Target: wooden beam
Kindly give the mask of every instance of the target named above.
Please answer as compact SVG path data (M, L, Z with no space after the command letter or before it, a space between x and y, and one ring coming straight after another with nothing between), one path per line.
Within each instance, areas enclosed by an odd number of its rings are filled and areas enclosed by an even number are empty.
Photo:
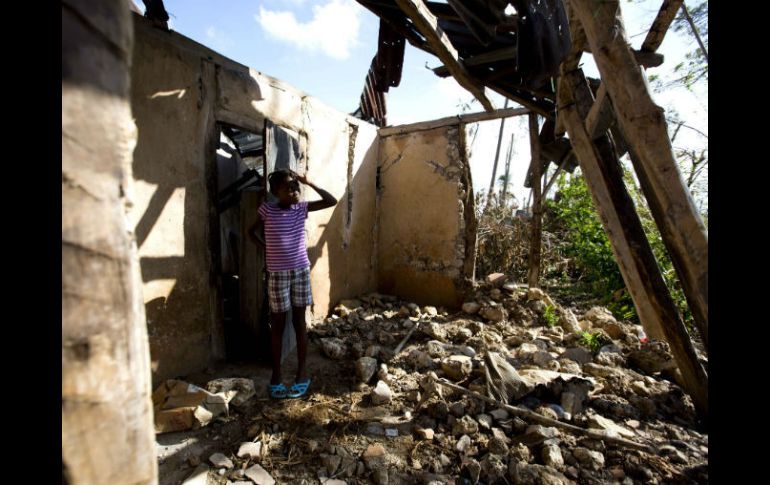
M708 350L708 239L707 232L677 165L668 133L664 110L655 104L650 94L647 83L628 46L617 0L569 0L584 28L599 70L613 105L619 127L637 160L635 167L638 176L647 180L642 188L650 206L659 207L656 223L673 259L677 260L678 273L684 287L690 288L691 309L699 332Z
M541 253L542 219L542 208L541 191L542 187L540 155L539 129L538 125L537 114L530 112L529 119L529 127L531 151L531 161L530 170L532 174L533 214L531 229L528 282L530 288L539 288L539 282Z
M597 93L596 98L586 118L586 129L593 140L606 133L610 126L614 121L614 115L611 104L607 95L606 86L602 83Z
M517 50L516 46L511 46L470 57L463 60L464 65L467 67L477 66L505 60L514 59L516 56ZM442 65L432 69L435 74L441 77L445 77L451 74L446 66Z
M422 131L444 126L473 123L528 114L531 110L524 108L506 108L495 110L491 112L479 112L452 116L429 121L380 128L379 133L381 137L407 133L417 131Z
M436 17L432 14L421 0L395 0L399 6L413 22L419 31L424 35L436 54L448 68L458 83L476 97L487 111L491 111L495 109L492 103L486 96L484 92L484 86L473 79L459 58L457 51L452 45L448 37L438 25Z
M683 0L664 0L659 12L650 29L641 47L641 51L654 52L660 47L666 34L678 11L683 3Z
M638 64L646 68L657 67L663 64L664 60L664 56L658 53L642 51L632 50L635 59ZM592 53L588 44L583 47L583 52L588 53Z
M699 361L685 327L665 284L635 209L634 204L625 187L621 168L610 139L605 135L593 142L583 123L592 103L592 96L581 69L562 74L561 81L565 88L560 90L567 129L593 199L611 243L612 248L624 279L645 329L663 333L670 346L672 353L683 376L682 385L691 397L701 416L708 417L708 376Z

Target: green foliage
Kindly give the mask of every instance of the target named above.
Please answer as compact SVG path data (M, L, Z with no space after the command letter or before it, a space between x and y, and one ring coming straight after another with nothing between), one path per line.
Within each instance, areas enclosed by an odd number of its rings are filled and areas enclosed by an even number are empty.
M599 351L601 347L610 343L605 335L600 332L596 332L592 333L584 331L585 332L581 332L581 337L579 341L578 340L579 344L585 347L595 354Z
M558 321L558 316L557 316L555 307L551 305L546 305L545 312L544 310L543 316L548 326L552 327L556 325Z
M556 201L549 201L549 209L552 219L548 224L551 228L559 233L565 255L572 260L575 273L572 276L589 283L592 293L603 298L605 306L620 320L638 321L633 301L625 287L620 271L615 260L609 240L600 221L584 179L580 175L567 178L564 174L558 181L559 196ZM681 286L649 208L630 172L625 171L626 186L635 204L639 217L664 280L686 324L691 325L692 318Z

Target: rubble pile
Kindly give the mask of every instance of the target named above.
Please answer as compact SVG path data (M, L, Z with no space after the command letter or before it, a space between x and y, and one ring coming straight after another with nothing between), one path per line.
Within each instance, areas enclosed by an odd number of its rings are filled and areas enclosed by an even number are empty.
M692 401L675 382L675 364L665 342L648 341L638 325L616 320L606 309L596 306L586 311L561 306L543 291L516 285L501 274L489 275L457 314L375 293L339 302L331 316L310 330L310 340L337 369L337 375L308 398L288 404L307 421L311 412L324 414L303 428L290 420L274 402L267 402L250 435L251 440L207 458L200 467L213 467L208 475L218 483L431 484L594 484L707 483L708 435L699 429ZM605 433L606 439L598 439L525 417L502 405L507 404L557 422ZM502 403L495 406L472 395L476 393ZM469 392L459 392L441 383L450 382ZM636 443L638 447L625 446L610 438Z

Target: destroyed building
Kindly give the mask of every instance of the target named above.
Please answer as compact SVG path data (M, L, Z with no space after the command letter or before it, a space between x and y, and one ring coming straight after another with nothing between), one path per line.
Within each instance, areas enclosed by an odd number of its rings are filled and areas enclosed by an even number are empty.
M665 2L642 50L633 52L623 41L610 38L599 20L617 21L610 4L593 20L585 12L591 0L580 1L568 12L561 1L514 2L520 17L502 15L507 2L473 2L477 11L457 2L360 0L381 19L379 50L367 75L358 116L338 112L292 86L230 59L180 34L159 28L156 20L131 13L121 0L86 6L63 1L62 156L62 455L68 483L158 483L151 392L165 381L203 371L215 363L239 358L265 341L264 260L245 233L266 193L265 174L283 166L305 172L340 200L334 208L310 214L306 226L314 299L309 318L323 333L338 302L364 295L398 295L398 299L363 304L370 310L403 302L447 310L401 314L447 318L479 294L474 272L476 215L465 137L465 123L525 114L534 119L533 136L539 151L530 169L529 183L538 186L543 167L551 163L570 171L580 162L602 213L625 279L648 333L668 342L686 390L701 415L707 415L707 375L681 324L671 313L646 247L639 245L638 221L616 172L602 163L630 151L682 279L707 349L707 241L703 224L692 214L679 180L658 176L668 162L663 149L643 141L645 135L665 137L638 68L661 61L654 52L681 2ZM454 77L480 100L487 112L393 127L387 126L383 92L398 82L405 41L438 56L444 64L435 74ZM595 51L600 70L623 68L631 74L588 81L576 66L583 51ZM471 356L466 359L442 356L436 371L470 377ZM485 86L525 106L495 111L483 94ZM641 102L628 102L621 82L648 94ZM575 459L597 466L596 451L582 447ZM510 287L501 317L515 312L516 291ZM527 352L567 352L559 341ZM495 477L501 466L491 458L483 463L484 473ZM527 428L539 446L551 436ZM458 414L455 426L474 428L473 424ZM495 341L520 337L512 330ZM543 365L554 359L538 353ZM487 298L482 314L494 306Z

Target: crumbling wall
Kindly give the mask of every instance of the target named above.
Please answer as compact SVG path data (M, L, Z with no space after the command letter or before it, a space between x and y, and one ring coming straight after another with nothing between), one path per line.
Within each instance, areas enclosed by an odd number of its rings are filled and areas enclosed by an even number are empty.
M330 305L345 296L376 290L373 225L375 220L374 191L378 147L376 127L333 110L289 85L239 64L179 34L155 30L147 20L134 15L136 44L132 70L132 105L139 135L134 157L136 200L130 216L139 244L154 382L205 368L212 358L222 358L224 353L216 258L219 235L212 200L217 191L215 174L216 122L224 122L261 134L266 119L300 134L301 165L307 168L308 178L341 200L336 207L311 213L306 224L314 299L313 317L326 316ZM320 198L312 189L304 189L307 201Z
M456 125L386 136L381 139L380 146L378 189L378 279L380 291L401 296L418 302L458 307L473 276L475 237L475 221L470 173L464 146L464 131Z

